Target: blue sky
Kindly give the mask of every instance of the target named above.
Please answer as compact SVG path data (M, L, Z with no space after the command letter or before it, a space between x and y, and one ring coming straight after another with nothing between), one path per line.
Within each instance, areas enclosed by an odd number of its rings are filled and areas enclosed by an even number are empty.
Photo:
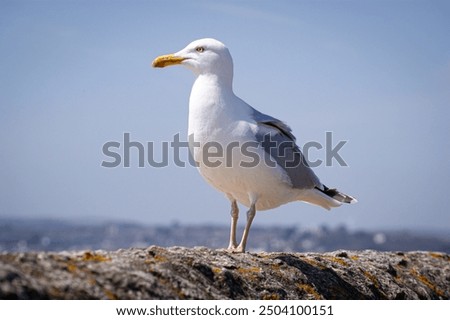
M324 183L358 197L359 204L339 208L330 212L302 203L293 203L257 214L255 224L277 224L313 227L323 223L333 226L344 224L352 228L449 229L450 136L448 123L450 118L450 4L444 1L171 1L0 1L0 217L47 217L86 221L111 220L134 221L150 224L181 223L229 223L229 201L205 183L193 167L179 168L174 165L165 168L139 167L106 169L102 167L102 145L108 141L122 141L124 132L130 133L132 140L160 144L177 134L186 137L189 93L194 78L189 70L179 67L152 69L149 64L158 55L178 51L194 39L213 36L228 46L235 61L235 93L261 111L286 121L293 129L300 144L310 141L325 142L325 131L332 131L334 140L349 140L340 153L349 166L317 167L315 171ZM318 151L314 156L323 157Z

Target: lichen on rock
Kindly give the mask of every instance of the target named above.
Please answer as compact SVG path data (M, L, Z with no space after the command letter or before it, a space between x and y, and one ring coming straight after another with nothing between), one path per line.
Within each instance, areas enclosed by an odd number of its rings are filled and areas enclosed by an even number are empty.
M285 252L232 254L219 250L213 250L202 247L189 248L177 247L166 248L153 246L148 248L132 248L109 252L104 251L4 253L0 255L0 299L7 299L449 299L450 275L449 255L443 253L421 252L340 251L325 253L289 253Z

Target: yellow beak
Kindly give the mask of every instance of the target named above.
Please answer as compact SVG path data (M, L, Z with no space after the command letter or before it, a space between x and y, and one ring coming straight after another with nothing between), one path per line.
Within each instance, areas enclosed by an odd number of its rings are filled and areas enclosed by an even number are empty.
M169 55L165 55L157 57L152 63L152 66L156 68L163 68L167 66L181 64L182 61L186 59L186 58L181 57L173 55L174 54L167 54Z

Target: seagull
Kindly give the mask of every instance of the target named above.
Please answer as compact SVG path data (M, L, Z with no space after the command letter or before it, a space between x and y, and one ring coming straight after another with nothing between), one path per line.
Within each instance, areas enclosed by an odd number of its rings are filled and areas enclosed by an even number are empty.
M326 187L313 172L296 143L296 139L290 127L284 122L258 111L234 94L232 86L233 78L233 60L227 47L220 41L209 37L192 42L177 53L159 56L153 61L152 67L159 68L175 65L185 66L195 74L196 78L191 91L189 102L189 117L188 132L191 155L198 165L199 172L208 183L225 194L231 203L231 223L229 245L226 250L233 253L241 253L245 251L250 228L257 211L268 210L293 201L303 201L329 210L344 203L357 203L356 199L337 190ZM246 225L240 243L236 242L236 228L239 215L238 203L248 207Z

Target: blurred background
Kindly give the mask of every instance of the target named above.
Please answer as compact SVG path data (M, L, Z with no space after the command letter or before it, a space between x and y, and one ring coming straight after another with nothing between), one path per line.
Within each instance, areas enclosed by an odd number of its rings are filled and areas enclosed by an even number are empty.
M330 212L307 204L292 203L273 210L257 213L249 244L250 248L260 248L264 240L258 240L257 229L266 235L269 249L326 250L330 247L302 243L301 235L309 230L319 236L367 234L369 240L361 248L379 248L376 244L399 243L398 235L429 240L443 241L443 247L416 246L412 247L448 251L450 239L449 191L450 119L450 5L447 1L77 1L1 1L0 9L0 250L55 249L89 246L106 248L157 243L156 228L171 238L161 244L226 246L228 241L229 201L207 184L192 166L178 167L172 162L165 168L139 167L137 152L131 155L131 167L104 168L101 161L112 161L102 153L102 145L109 141L123 142L123 133L130 133L131 140L160 147L163 141L171 141L176 133L186 138L189 94L194 78L190 71L181 67L154 70L150 65L155 56L178 51L194 39L213 37L225 43L233 56L235 69L234 92L258 110L288 122L301 145L311 140L325 144L325 131L331 131L335 142L349 140L339 153L349 166L320 166L314 170L324 183L354 196L360 201L355 205L343 206ZM103 238L78 244L84 232L99 235L104 231L110 239L133 240L112 244ZM273 242L284 238L293 240L293 244L273 248ZM70 229L74 234L75 244L55 246L69 237ZM325 159L324 149L310 153L312 159ZM216 244L211 244L214 228L222 230ZM161 148L155 148L155 160L161 159ZM177 238L167 230L175 230L186 238ZM339 247L349 246L358 241L350 239ZM133 238L138 229L143 230L141 238ZM119 233L131 226L134 231Z

